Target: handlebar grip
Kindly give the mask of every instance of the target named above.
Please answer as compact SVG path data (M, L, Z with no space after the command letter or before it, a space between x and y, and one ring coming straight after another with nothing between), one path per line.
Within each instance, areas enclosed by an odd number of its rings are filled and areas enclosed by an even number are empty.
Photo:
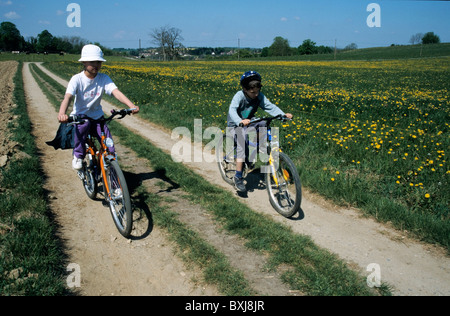
M134 109L123 109L119 111L115 110L116 109L111 110L111 114L114 115L121 115L123 116L131 114L135 109L136 111L136 108L132 108Z
M76 116L69 116L68 123L69 124L82 124L86 122L88 120L84 119L80 119Z

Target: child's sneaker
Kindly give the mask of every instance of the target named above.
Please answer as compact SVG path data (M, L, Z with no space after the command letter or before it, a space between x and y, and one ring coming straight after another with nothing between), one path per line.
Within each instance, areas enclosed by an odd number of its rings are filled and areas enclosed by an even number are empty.
M72 162L72 165L73 169L77 170L77 171L82 169L82 164L83 160L79 158L75 157L74 158Z
M234 177L234 185L237 191L240 192L245 192L247 191L245 186L243 178Z

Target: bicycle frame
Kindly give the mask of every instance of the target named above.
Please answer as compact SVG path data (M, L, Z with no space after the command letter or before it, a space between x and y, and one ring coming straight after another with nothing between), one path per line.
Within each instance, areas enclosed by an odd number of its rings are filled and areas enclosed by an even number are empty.
M251 122L255 123L263 121L267 121L267 126L265 127L266 131L266 135L267 153L269 156L268 161L264 163L266 166L270 166L272 175L276 171L275 164L278 160L278 157L274 157L275 155L278 156L278 154L282 152L282 150L279 145L279 141L274 138L278 137L272 134L272 128L270 125L273 120L278 119L282 119L282 116L274 116L276 117L256 119ZM248 150L249 154L248 161L250 162L255 160L255 156L258 152L258 149L260 145L259 138L259 130L255 129L257 133L257 143L252 142L248 139L248 135L246 135L247 139L246 140L246 144L249 148L256 148L250 156L250 149ZM275 183L278 185L278 181L274 178Z
M110 122L115 117L119 115L122 116L118 119L121 119L130 114L134 109L129 109L131 110L111 111L112 115L108 118L103 118L100 139L100 150L98 150L94 142L94 138L98 139L97 135L95 135L90 131L87 138L86 143L86 154L96 158L95 160L97 165L96 167L99 167L101 171L102 181L105 188L104 191L105 197L110 202L112 196L110 190L109 185L107 185L106 168L107 162L116 161L116 155L111 154L106 144L107 138L104 129L108 122ZM72 124L84 123L88 119L83 119L79 120L77 117L73 117L68 121ZM98 177L98 170L96 170L96 177Z
M107 161L116 160L116 156L111 154L108 149L106 145L106 137L103 128L102 129L100 145L101 150L98 151L93 138L94 135L89 134L87 140L87 154L93 155L91 157L96 157L96 161L99 166L101 173L103 183L105 190L104 192L110 201L111 195L109 187L105 182L106 176L106 170L105 166ZM98 176L98 169L96 173Z

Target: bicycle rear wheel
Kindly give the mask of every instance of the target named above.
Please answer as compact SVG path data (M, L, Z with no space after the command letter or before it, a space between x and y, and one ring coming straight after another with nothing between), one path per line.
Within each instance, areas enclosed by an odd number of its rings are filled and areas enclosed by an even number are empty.
M275 210L283 216L288 218L294 215L300 208L302 196L300 178L294 163L286 154L280 152L278 159L278 167L275 163L271 166L275 167L266 174L266 184L269 196L270 203Z
M127 238L131 234L132 226L132 214L131 201L126 181L124 176L117 161L111 160L106 170L106 184L109 190L109 195L107 199L113 219L117 228L122 235Z

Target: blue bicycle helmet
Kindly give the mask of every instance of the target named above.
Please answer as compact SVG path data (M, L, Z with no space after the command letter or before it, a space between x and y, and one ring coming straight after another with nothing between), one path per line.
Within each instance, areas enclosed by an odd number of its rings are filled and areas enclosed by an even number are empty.
M248 87L248 84L253 81L257 81L261 82L262 81L262 77L261 76L258 72L254 71L249 71L245 73L242 76L240 81L241 85L241 86L246 87L244 88Z

